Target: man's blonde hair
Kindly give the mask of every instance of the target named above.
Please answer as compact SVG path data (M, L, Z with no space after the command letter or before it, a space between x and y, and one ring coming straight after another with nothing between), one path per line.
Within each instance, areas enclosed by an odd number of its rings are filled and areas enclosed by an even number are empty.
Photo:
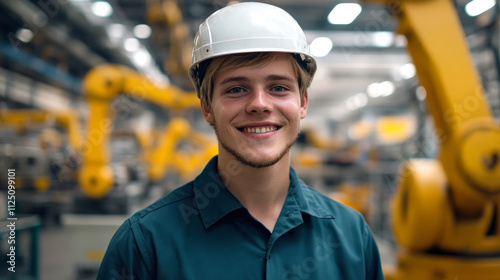
M269 52L260 52L256 53L247 53L226 55L214 58L209 64L206 70L200 89L200 98L207 106L211 107L215 75L217 71L232 69L249 66L258 67L265 65L272 61L275 57L277 53ZM302 67L292 54L289 54L289 58L297 78L301 100L312 81L312 78L308 72Z

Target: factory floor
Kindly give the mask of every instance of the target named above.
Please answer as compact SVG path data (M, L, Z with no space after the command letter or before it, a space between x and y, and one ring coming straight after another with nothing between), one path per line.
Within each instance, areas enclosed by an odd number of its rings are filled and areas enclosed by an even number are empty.
M74 232L66 227L62 226L46 226L42 228L40 238L40 272L41 280L51 280L55 279L62 280L86 280L95 279L96 275L92 273L88 273L84 275L78 274L75 265L75 258L73 254L74 243L75 241ZM384 264L393 264L394 260L394 253L386 243L381 241L376 243L378 243L381 256Z
M73 244L72 232L69 229L62 226L50 226L42 228L40 239L41 248L40 253L40 272L41 280L50 280L54 279L69 280L78 280L95 279L96 275L90 275L87 277L77 277L74 257L72 252Z

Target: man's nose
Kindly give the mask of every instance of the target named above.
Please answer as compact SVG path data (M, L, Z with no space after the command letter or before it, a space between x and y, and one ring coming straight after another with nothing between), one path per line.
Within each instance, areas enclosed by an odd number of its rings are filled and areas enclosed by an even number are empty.
M254 113L271 112L272 110L272 104L270 99L271 97L264 89L258 88L257 88L250 94L249 99L246 110L249 113Z

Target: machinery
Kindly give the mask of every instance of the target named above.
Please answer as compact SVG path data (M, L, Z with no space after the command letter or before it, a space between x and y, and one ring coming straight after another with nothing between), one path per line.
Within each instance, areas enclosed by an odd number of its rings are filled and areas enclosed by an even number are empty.
M113 129L113 117L111 103L118 95L124 93L137 100L149 102L179 113L188 108L199 108L199 100L195 94L186 94L174 86L160 87L136 72L123 66L111 65L102 65L91 70L84 79L84 92L90 108L88 123L88 140L84 146L83 158L79 181L83 193L88 197L95 200L103 199L114 190L116 175L110 164L110 133ZM142 141L146 143L153 143L145 147L145 160L148 164L149 178L154 182L160 180L171 167L176 167L178 171L187 176L190 172L198 172L210 158L217 153L216 142L208 136L194 130L187 121L179 117L171 118L163 134L153 141ZM190 152L178 150L179 145L188 140L192 146L200 147Z
M0 139L0 165L5 171L9 168L15 169L17 177L16 188L23 194L18 197L18 212L23 213L38 213L48 219L56 218L71 199L71 193L74 189L76 182L79 161L78 152L83 142L82 140L79 119L75 112L52 112L34 109L21 109L17 110L0 110L0 130L2 131Z
M186 119L179 117L173 117L163 131L156 134L152 132L141 134L133 130L117 130L113 125L113 113L118 114L112 106L116 96L123 92L137 99L151 102L178 113L188 108L198 108L199 101L195 94L183 94L179 89L172 87L162 88L155 85L146 78L131 70L121 66L104 65L91 71L85 80L85 91L90 109L87 132L83 135L78 114L71 112L52 112L33 109L11 110L0 110L0 120L2 135L0 142L0 164L4 169L13 168L17 170L19 188L33 193L32 197L27 194L22 196L23 199L37 199L23 204L34 208L26 211L41 213L40 207L60 212L59 207L54 207L54 196L61 197L60 190L66 191L64 204L69 206L75 197L72 212L80 213L127 213L131 211L130 205L137 205L139 196L145 193L149 183L160 182L171 169L186 180L191 179L217 151L216 141L211 137L192 128ZM111 198L103 199L113 191L113 203L109 203Z
M193 38L190 33L190 29L188 24L184 22L182 11L177 0L150 0L145 2L147 7L146 18L148 24L156 30L166 30L169 32L153 32L157 34L154 42L168 51L166 55L167 58L165 62L164 67L169 74L186 78L186 74L191 63L192 56L191 49L192 51ZM170 34L166 36L161 34Z
M398 255L398 261L396 270L386 270L386 279L458 279L462 280L477 279L500 279L500 126L491 114L482 85L471 58L463 32L452 3L448 0L410 1L387 1L389 10L398 16L400 23L399 32L407 37L409 51L413 59L421 83L426 89L429 108L434 120L436 131L441 147L439 160L417 159L407 161L401 169L398 189L394 199L393 220L395 236L402 247Z
M170 169L175 169L186 181L193 178L201 169L218 151L218 147L215 141L205 134L195 131L185 119L179 118L174 118L167 125L163 134L158 135L157 146L147 150L146 157L150 165L149 174L150 179L154 182L160 181ZM183 139L188 140L198 148L187 151L179 150L179 144Z

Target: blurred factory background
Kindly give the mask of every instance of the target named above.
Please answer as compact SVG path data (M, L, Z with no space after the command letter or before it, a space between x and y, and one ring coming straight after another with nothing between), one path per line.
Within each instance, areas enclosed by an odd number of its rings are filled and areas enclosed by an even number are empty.
M0 0L0 175L3 199L1 215L4 223L8 217L8 170L15 170L15 208L18 244L16 274L24 279L93 279L110 237L125 218L194 177L217 151L216 140L211 127L205 123L186 71L190 64L192 40L199 24L209 15L229 2L220 0ZM432 110L446 116L446 106L464 119L475 114L466 108L485 105L491 122L500 120L500 96L499 9L495 0L449 0L462 31L465 44L452 45L450 50L465 46L470 53L484 90L477 90L486 97L467 101L464 105L445 94L438 110L429 107L430 94L440 94L423 87L416 70L435 76L441 75L431 63L419 67L407 50L410 39L396 32L403 9L397 1L364 2L316 0L276 0L267 2L287 10L304 29L319 69L309 92L309 109L307 118L302 121L300 138L292 151L292 164L304 181L314 188L358 210L364 215L377 239L385 266L397 270L400 244L393 233L391 202L395 195L402 164L413 158L437 159L441 153L441 127L435 128ZM487 254L492 262L489 269L499 268L500 240L500 212L497 198L487 222L488 236L497 237L477 254ZM500 151L497 130L490 145L499 149L487 159L490 169L491 197L498 194L500 179L496 165ZM1 232L0 279L12 279L8 271L8 229L2 224ZM444 33L432 37L438 49L443 44L457 42L453 34ZM499 274L475 278L453 278L432 271L435 278L420 277L415 279L500 279ZM417 18L423 26L428 19ZM449 13L441 11L446 22ZM455 82L464 80L458 75Z

